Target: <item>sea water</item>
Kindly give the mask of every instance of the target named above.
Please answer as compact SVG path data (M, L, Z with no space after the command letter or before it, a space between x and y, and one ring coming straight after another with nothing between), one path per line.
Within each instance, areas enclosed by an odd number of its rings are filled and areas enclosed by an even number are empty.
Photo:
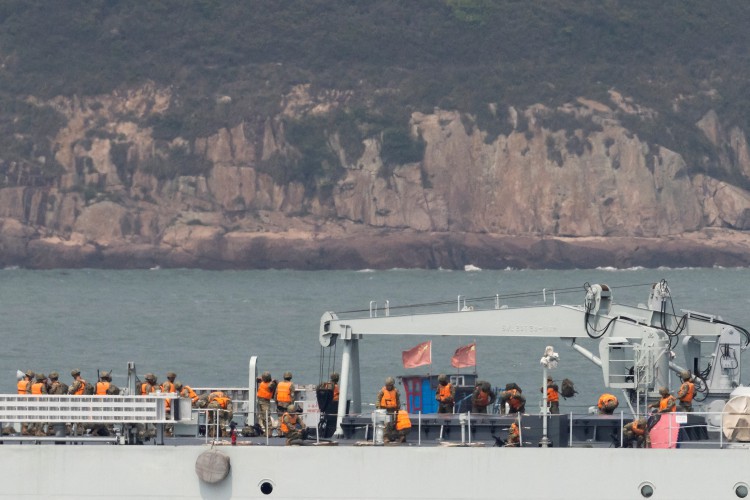
M501 305L539 305L551 303L580 305L585 299L584 283L607 283L613 290L614 302L629 304L647 303L650 283L666 279L671 289L676 313L683 309L720 315L723 319L750 329L749 269L643 269L454 271L426 270L351 271L312 271L269 270L259 271L149 270L42 270L6 269L1 272L0 307L3 340L0 355L0 391L15 393L16 371L59 372L64 382L71 383L70 369L81 368L84 379L95 382L97 370L112 370L114 383L125 386L128 361L134 362L140 376L153 371L161 383L167 371L175 371L182 383L193 386L247 387L249 357L258 356L259 371L270 371L275 378L290 370L297 384L316 384L327 377L330 370L340 370L341 350L322 349L318 341L320 318L325 311L369 310L371 300L377 302L381 316L386 299L394 315L402 312L401 305L447 301L442 310L455 310L468 298L534 292L517 300L501 298ZM529 411L538 406L542 374L539 361L546 345L552 345L560 355L559 367L551 373L555 379L572 378L580 394L561 403L561 411L579 411L593 404L604 389L601 371L558 338L540 339L478 337L477 342L477 374L499 388L512 381L524 387ZM372 403L386 376L451 372L450 358L457 348L475 340L464 337L373 336L362 339L360 347L362 394L364 404ZM432 340L432 365L406 370L401 363L401 352L427 340ZM585 338L578 342L598 355L598 344ZM494 308L494 300L474 306ZM676 363L684 363L678 346ZM750 366L741 380L747 385Z

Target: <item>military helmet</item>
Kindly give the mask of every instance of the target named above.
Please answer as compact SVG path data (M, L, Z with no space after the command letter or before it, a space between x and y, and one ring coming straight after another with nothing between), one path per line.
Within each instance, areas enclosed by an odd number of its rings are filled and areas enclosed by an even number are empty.
M685 370L681 372L681 377L684 381L688 381L691 379L691 375L689 371L687 370Z
M286 372L284 372L283 376L284 380L291 380L293 377L292 372L288 371Z
M49 375L49 378L53 380L57 380L59 377L59 373L55 371L51 371Z
M330 376L330 380L333 382L338 382L339 380L339 375L337 372L333 372Z
M147 373L145 376L145 380L148 382L156 383L156 376L152 373Z
M33 378L35 374L32 370L27 370L25 374L28 377Z
M166 377L171 380L175 379L176 377L176 373L172 371L168 371L170 372L167 372Z
M37 373L36 376L36 380L38 381L42 381L46 379L46 375L42 373Z
M174 383L174 386L175 390L179 391L183 388L183 384L179 381L176 380Z
M291 411L295 413L303 413L303 410L300 404L293 404L295 405L291 406Z
M447 383L449 379L448 378L446 374L440 374L438 377L438 382L445 383Z
M105 371L103 371L102 373L101 371L100 378L103 380L110 380L111 382L111 372Z
M265 371L261 376L261 380L265 382L271 382L272 378L270 372Z
M75 377L80 375L81 373L80 369L74 369L70 371L71 375L71 376Z
M659 393L663 396L665 396L669 394L669 391L667 387L666 387L663 386L659 388Z
M385 384L386 386L395 384L395 380L394 378L389 376L385 380Z

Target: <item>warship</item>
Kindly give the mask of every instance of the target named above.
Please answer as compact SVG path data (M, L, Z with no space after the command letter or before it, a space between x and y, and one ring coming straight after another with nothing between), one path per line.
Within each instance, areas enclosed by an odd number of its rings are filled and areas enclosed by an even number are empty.
M308 427L307 438L287 446L285 439L257 433L259 425L272 426L274 417L256 411L257 357L249 358L247 386L220 389L232 396L234 416L226 428L210 409L193 407L191 400L170 394L134 395L137 381L135 364L128 365L128 388L119 396L1 395L0 469L4 476L0 498L97 498L308 499L487 499L508 496L519 499L670 498L746 498L750 492L750 389L741 386L741 354L750 341L748 330L712 314L693 311L674 312L669 284L663 281L650 285L647 303L625 306L614 301L614 290L606 285L584 285L582 305L558 305L556 291L543 289L543 304L520 307L504 306L505 295L466 298L401 308L373 304L361 311L323 313L317 337L325 353L340 352L340 392L343 404L331 405L331 387L311 385L299 388L296 395ZM381 410L364 411L360 380L360 341L372 335L391 336L507 337L560 339L601 371L605 388L621 394L622 411L614 414L550 414L544 398L539 408L509 415L500 407L483 415L458 406L454 414L437 414L425 402L434 396L436 378L427 376L418 381L419 397L408 399L412 428L406 443L392 444L383 438L389 416ZM695 411L654 414L649 411L673 373L689 374L696 387ZM649 418L651 448L626 448L621 428L635 417ZM541 385L559 357L550 347L539 358L530 354L528 363L539 363ZM30 436L18 432L22 422L46 426L51 432ZM514 422L521 429L519 446L507 446L509 429ZM452 374L453 382L471 387L475 380ZM682 366L674 351L682 347Z

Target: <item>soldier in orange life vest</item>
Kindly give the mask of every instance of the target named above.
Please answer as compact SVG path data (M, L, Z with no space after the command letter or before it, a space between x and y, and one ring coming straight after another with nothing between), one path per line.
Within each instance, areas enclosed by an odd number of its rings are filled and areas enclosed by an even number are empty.
M648 429L647 418L635 418L632 422L625 425L623 429L624 447L632 447L634 443L637 448L650 447L650 442L648 434Z
M659 403L653 403L648 406L650 408L656 408L658 405L658 413L676 412L676 398L671 395L667 387L660 387L659 392L661 396Z
M182 398L191 398L192 406L195 407L198 400L199 400L199 396L195 392L190 386L183 385L180 381L175 381L174 385L175 389Z
M74 378L73 382L69 388L69 395L84 395L86 388L86 381L81 377L81 373L79 369L73 369L71 372L71 376Z
M609 415L613 414L615 409L619 406L619 402L617 398L611 394L605 393L600 396L597 405L599 414L605 414Z
M31 386L33 382L34 378L34 372L30 370L26 370L25 377L20 379L17 384L18 394L31 394Z
M525 404L526 400L522 393L521 388L515 383L509 383L501 394L501 413L505 412L505 405L508 404L508 414L525 413Z
M176 378L176 373L171 371L166 373L167 380L161 384L161 392L166 393L173 393L178 392L175 390L175 386L174 382Z
M306 435L306 426L302 418L302 414L303 412L301 406L297 404L292 404L288 409L288 411L283 414L280 420L280 429L286 438L286 445L299 444L299 441L305 439Z
M393 377L387 377L384 386L377 395L376 400L376 408L381 409L386 409L390 413L394 413L400 406L400 396L399 392L395 387L395 381Z
M46 379L46 375L42 373L38 373L36 376L36 382L31 385L31 395L37 395L48 394Z
M152 373L147 373L144 378L145 382L141 383L140 388L140 395L148 395L157 391L158 386L157 385L157 380L156 376Z
M227 434L227 426L233 417L233 408L231 400L223 391L216 391L209 394L207 408L215 411L209 412L209 424L215 422L214 417L218 412L219 421L220 435L224 438ZM213 436L215 429L213 426L209 428L209 436Z
M112 380L110 372L105 371L100 374L100 380L95 384L95 388L94 395L115 395L119 394L120 390L116 385L112 384Z
M287 411L288 407L292 404L294 396L295 388L292 382L292 373L288 371L283 374L284 381L277 383L275 394L275 399L277 403L277 412L280 418Z
M555 384L551 376L547 376L547 398L549 410L549 414L559 414L559 389L557 384Z
M277 383L272 377L269 372L264 372L258 381L258 386L256 396L258 407L258 411L256 416L256 420L265 434L270 437L272 423L271 425L270 403L275 391Z
M407 411L403 409L399 409L393 416L394 421L389 423L386 427L384 434L384 442L387 443L393 442L398 443L406 442L406 438L411 430L412 425Z
M450 382L446 374L440 374L438 377L438 385L436 393L436 399L438 402L438 413L443 414L449 414L453 413L455 398L455 387Z
M695 385L691 380L691 374L687 371L683 371L681 375L683 382L678 392L677 397L680 402L680 410L684 412L693 412L692 403L695 393Z
M333 391L333 402L338 403L340 395L339 392L339 374L335 372L330 374L330 379Z
M491 385L489 382L481 381L477 381L471 397L472 407L472 413L488 413L487 408L493 404L496 398L494 391L492 391Z

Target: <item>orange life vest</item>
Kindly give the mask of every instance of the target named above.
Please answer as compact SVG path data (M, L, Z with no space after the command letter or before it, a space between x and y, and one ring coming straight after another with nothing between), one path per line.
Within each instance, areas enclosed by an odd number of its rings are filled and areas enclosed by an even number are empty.
M333 391L333 401L335 402L339 401L339 386L338 384L334 384Z
M516 389L512 389L508 392L510 392L510 396L508 402L509 405L512 409L517 410L522 406L523 402L520 398L516 397L518 396L518 390Z
M277 402L284 403L291 403L292 399L291 390L292 382L288 381L284 381L277 384L276 397Z
M101 381L97 382L96 387L95 394L98 395L107 395L107 392L110 386L110 383L105 381Z
M385 386L381 389L383 394L379 403L380 408L391 409L395 409L398 407L397 398L397 390L395 389L388 391Z
M519 429L515 421L510 426L509 430L508 431L508 439L509 443L517 443L519 442L520 434Z
M230 400L230 398L226 396L226 394L220 391L210 393L209 398L209 403L215 401L219 403L219 405L222 409L226 409Z
M285 413L282 417L280 427L281 431L286 434L290 431L289 427L286 423L286 418L284 417L289 417L290 424L293 426L297 426L298 415L294 414Z
M260 383L256 394L257 398L262 399L270 400L274 396L270 390L270 382L266 382L262 381Z
M559 402L559 393L553 388L548 386L547 391L547 396L548 402Z
M22 379L17 383L18 394L28 394L30 391L30 383L27 379Z
M31 394L38 395L39 395L43 394L42 389L46 383L42 382L37 382L31 385Z
M479 407L485 407L489 405L490 399L489 393L485 392L484 390L480 389L478 394L475 400L475 405Z
M81 383L78 389L72 394L75 395L84 395L85 390L86 386L86 382L83 378L77 380Z
M407 429L412 427L408 412L404 410L400 410L397 412L396 423L396 429L399 430Z
M188 397L194 402L196 402L199 398L199 397L191 387L187 386L183 386L183 388L180 394L181 397L188 398Z
M449 383L444 386L439 384L438 388L438 394L440 402L444 402L452 397L452 385Z
M175 388L173 383L169 381L165 381L161 386L161 391L164 393L172 393L176 392Z
M670 395L666 396L660 400L659 409L661 411L665 410L668 406L672 405L670 412L675 412L676 410L676 405L674 405L675 400L674 396Z
M638 425L637 421L633 421L632 426L632 432L636 435L640 436L645 434L645 429L641 429Z
M151 384L147 382L143 382L141 386L141 395L148 395L148 394L156 392L156 386Z
M612 402L617 402L617 398L613 395L606 393L600 396L598 403L598 407L599 409L603 409L607 403Z
M693 399L695 392L695 384L691 382L687 382L683 383L682 388L686 385L688 386L686 394L682 397L679 400L685 403L691 403Z

